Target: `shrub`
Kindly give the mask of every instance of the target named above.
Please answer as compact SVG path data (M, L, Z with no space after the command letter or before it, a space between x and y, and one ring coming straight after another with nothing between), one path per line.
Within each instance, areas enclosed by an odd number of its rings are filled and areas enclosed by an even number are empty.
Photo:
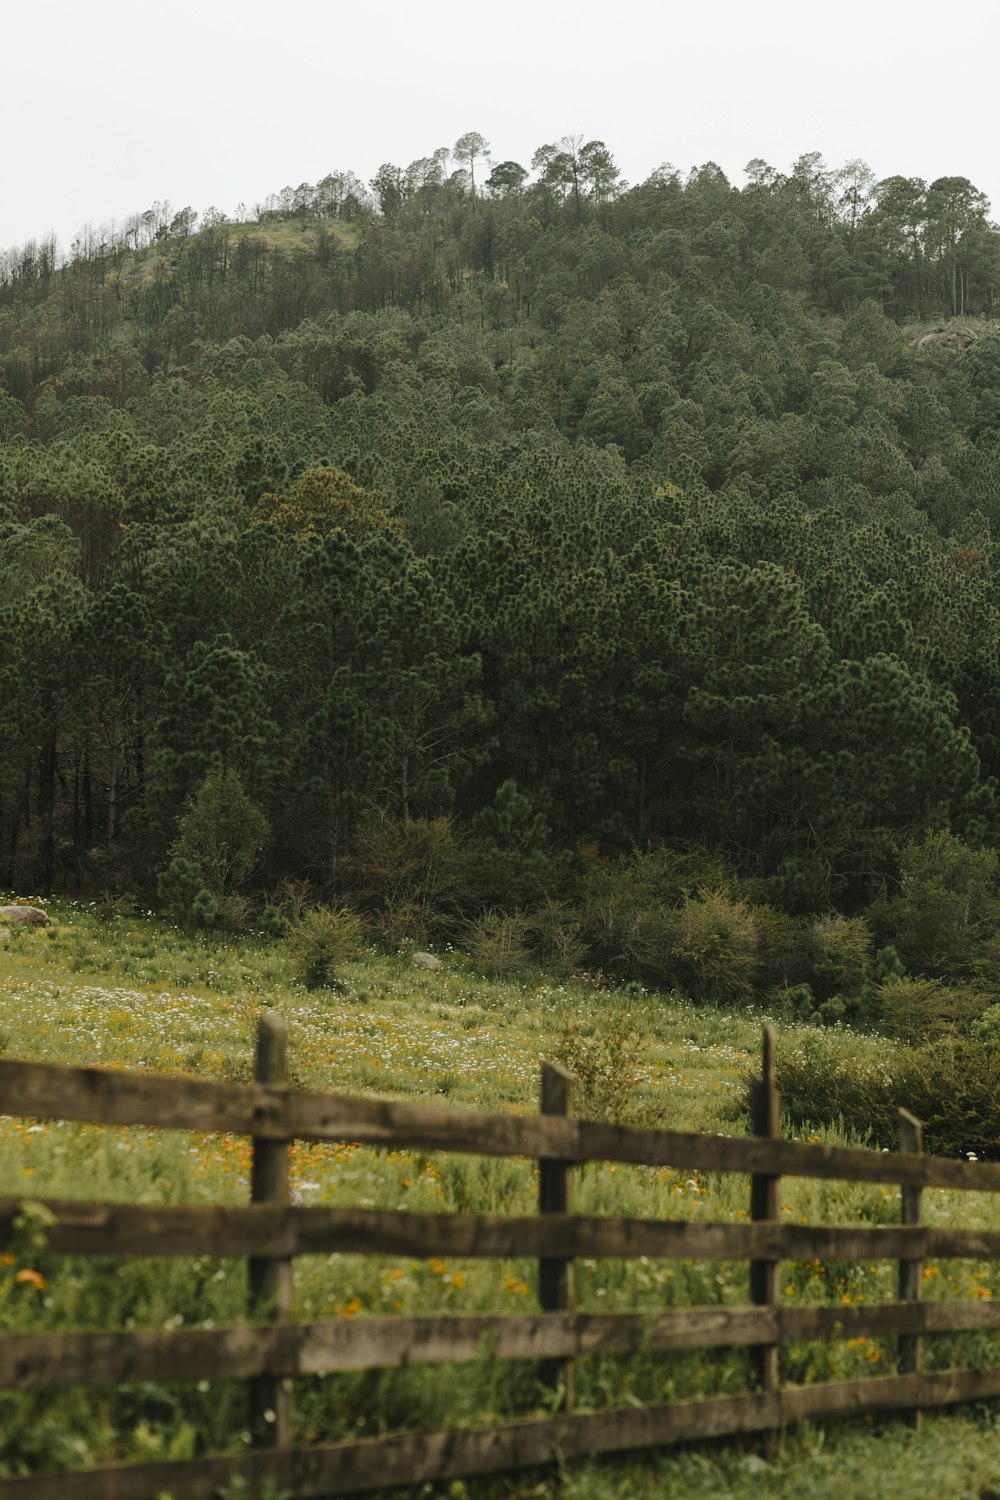
M275 939L282 939L287 935L289 928L289 922L278 906L269 903L263 909L258 920L258 926L261 931Z
M994 1048L1000 1047L1000 1005L996 1004L987 1007L973 1023L970 1029L973 1041L987 1047Z
M893 899L880 903L874 915L882 935L896 947L907 968L939 977L985 970L993 966L996 957L994 936L1000 923L1000 898L997 891L998 853L994 850L974 850L949 832L930 834L922 843L910 845L901 853L899 891Z
M403 952L428 947L439 934L441 924L435 911L425 902L415 898L402 898L397 900L389 900L375 919L374 928L380 941L394 952Z
M311 990L334 987L336 983L336 969L339 964L356 956L362 947L363 931L361 918L347 907L313 907L291 929L288 942L291 956L293 977Z
M519 789L514 779L507 779L497 790L493 805L482 808L472 821L478 840L477 858L481 885L486 899L506 908L529 905L540 900L554 880L556 863L548 851L550 832L544 816Z
M560 976L566 976L577 969L586 955L587 946L583 936L579 913L568 903L550 898L531 914L529 920L532 939L541 963L549 970Z
M820 1003L834 996L855 997L860 994L873 947L871 934L863 918L828 915L815 920L808 928L805 935L805 953L811 986Z
M757 930L753 913L742 903L733 900L724 891L702 891L695 897L686 899L675 919L672 955L678 979L695 999L719 1001L743 998L752 991L757 961Z
M578 1118L618 1123L636 1122L640 1114L636 1101L636 1089L641 1077L639 1063L641 1040L625 1006L608 1005L594 1024L576 1021L568 1022L561 1033L554 1056L573 1075L572 1112Z
M216 902L206 883L200 866L194 861L177 854L157 876L157 892L159 901L167 917L182 926L211 926L216 917Z
M673 950L676 934L676 909L681 902L703 887L724 883L726 872L718 858L698 849L681 851L662 846L650 850L636 850L616 860L592 862L578 883L576 892L583 934L589 948L591 961L599 968L621 977L667 988L673 983L675 968Z
M402 903L414 903L426 910L432 910L453 930L464 915L476 907L478 894L476 857L468 838L446 815L431 819L415 819L400 823L384 818L359 829L347 873L355 899L365 909L377 912Z
M759 988L766 990L776 987L781 989L801 983L806 977L803 953L804 946L801 921L769 905L765 904L753 908L757 932L757 963L756 982Z
M985 1009L985 1000L981 994L966 987L947 985L933 978L905 976L885 985L880 992L881 1026L889 1035L916 1045L945 1036L968 1032Z
M237 771L215 768L208 773L179 820L179 833L170 853L195 863L201 869L205 885L216 898L222 898L238 887L249 877L270 834L270 827L263 813L247 795Z
M503 977L524 968L530 961L531 956L527 945L530 932L530 922L522 915L511 915L492 909L485 912L478 918L468 923L465 934L465 941L472 959L482 972L492 977Z
M931 1153L952 1156L973 1152L983 1158L1000 1158L1000 1122L994 1105L1000 1086L1000 1048L982 1038L966 1042L945 1039L923 1048L887 1044L878 1055L844 1052L842 1034L818 1032L795 1047L777 1050L777 1082L785 1112L794 1126L822 1125L843 1127L863 1137L870 1136L875 1145L892 1149L898 1144L898 1109L906 1108L924 1123L925 1148ZM743 1106L749 1109L749 1088Z

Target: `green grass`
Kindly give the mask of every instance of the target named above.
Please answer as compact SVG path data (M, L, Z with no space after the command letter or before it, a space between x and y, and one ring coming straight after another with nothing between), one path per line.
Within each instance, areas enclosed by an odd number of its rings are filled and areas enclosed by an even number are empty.
M762 1014L695 1007L678 997L631 993L625 999L531 973L515 981L484 981L461 953L448 952L439 974L372 952L341 968L342 990L309 992L294 983L284 945L259 938L192 937L145 916L101 922L92 908L55 904L50 929L13 934L0 945L0 1046L10 1056L242 1079L251 1076L255 1015L267 1003L289 1021L294 1082L314 1088L522 1112L537 1109L539 1061L588 1037L595 1076L583 1082L578 1112L601 1098L597 1063L630 1071L631 1087L617 1091L631 1119L683 1130L742 1132L735 1102L759 1048ZM789 1434L781 1456L763 1479L753 1443L578 1466L562 1493L584 1500L617 1496L690 1495L912 1495L931 1483L939 1497L963 1496L1000 1476L991 1413L931 1417L919 1439L899 1424L850 1424ZM233 1383L0 1396L0 1474L238 1448L247 1440L241 1388ZM247 1201L250 1148L246 1139L0 1119L0 1193L180 1202ZM240 1261L59 1261L25 1239L0 1269L0 1329L216 1325L243 1320L246 1270ZM481 1365L353 1374L300 1382L295 1400L300 1437L328 1440L404 1427L441 1427L529 1414L545 1406L533 1365ZM301 1143L292 1148L292 1187L298 1202L471 1212L533 1212L538 1183L532 1162ZM334 1256L304 1258L296 1264L295 1315L304 1319L393 1313L530 1311L537 1306L533 1263ZM575 1173L575 1204L582 1213L734 1220L748 1215L746 1178L594 1164ZM747 1356L737 1350L580 1360L577 1397L583 1408L662 1401L747 1390ZM576 1269L580 1310L733 1304L747 1300L747 1267L717 1263L581 1261ZM900 1197L894 1189L785 1179L781 1215L795 1221L897 1223ZM878 1302L894 1296L894 1265L785 1265L780 1290L788 1302ZM891 1344L856 1340L848 1344L795 1346L784 1353L783 1376L793 1382L888 1373L895 1367ZM991 1264L944 1262L927 1268L926 1296L1000 1296L1000 1271ZM1000 1362L996 1338L965 1336L927 1340L927 1368ZM994 1198L927 1193L927 1221L1000 1226ZM550 1493L538 1475L445 1487L439 1493L483 1497ZM874 1045L845 1031L837 1042L845 1051ZM778 1045L790 1045L799 1031L782 1027Z

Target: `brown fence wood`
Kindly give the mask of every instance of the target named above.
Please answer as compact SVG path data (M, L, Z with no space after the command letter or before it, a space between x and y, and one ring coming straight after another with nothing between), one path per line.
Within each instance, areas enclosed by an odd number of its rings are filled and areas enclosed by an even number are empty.
M780 1137L780 1106L775 1077L775 1036L772 1026L765 1026L763 1035L762 1071L753 1091L752 1124L755 1135L772 1140ZM754 1224L774 1225L780 1222L779 1203L779 1178L772 1174L755 1174L751 1180L751 1218ZM778 1279L779 1265L775 1260L753 1259L750 1263L750 1297L755 1305L773 1308L778 1304ZM779 1384L779 1344L775 1341L757 1346L754 1350L754 1362L759 1388L766 1393L777 1391ZM773 1455L773 1445L769 1440L766 1450L769 1457Z
M337 1252L425 1258L626 1258L644 1256L666 1259L801 1261L955 1258L1000 1259L1000 1231L924 1226L825 1226L626 1219L561 1215L526 1217L413 1212L357 1208L134 1205L66 1199L35 1199L54 1213L55 1223L47 1232L47 1249L58 1254L143 1255L288 1256ZM0 1198L0 1246L8 1241L25 1198Z
M574 1268L572 1259L541 1257L538 1268L538 1300L543 1312L570 1312L574 1305ZM571 1169L568 1163L544 1158L539 1164L539 1214L567 1216L571 1208ZM572 1077L566 1069L553 1061L542 1061L540 1106L542 1115L566 1117L570 1112ZM572 1361L548 1361L539 1374L543 1385L556 1386L562 1381L561 1410L572 1411L574 1403L574 1373Z
M485 1355L498 1360L562 1359L648 1351L751 1346L755 1344L845 1340L863 1335L876 1337L1000 1330L1000 1302L943 1302L842 1307L733 1307L674 1309L659 1313L428 1316L342 1320L293 1326L0 1335L0 1388L38 1389L59 1385L250 1377L263 1374L295 1376L384 1367L471 1361Z
M5 1113L33 1118L236 1133L280 1140L293 1138L560 1160L578 1163L593 1160L711 1172L755 1173L988 1192L1000 1192L1000 1165L751 1137L712 1136L625 1127L562 1118L488 1114L470 1110L336 1096L182 1077L161 1077L94 1068L73 1068L0 1059L0 1093Z
M255 1447L288 1448L291 1442L291 1382L282 1376L264 1372L250 1380L250 1427ZM293 1285L291 1256L280 1258L251 1257L248 1266L248 1291L251 1316L279 1325L289 1322L292 1308ZM285 1209L290 1203L288 1142L254 1136L252 1146L251 1203ZM258 1018L256 1074L259 1083L284 1086L288 1085L287 1025L281 1017L265 1010Z
M1000 1168L922 1156L919 1122L905 1118L900 1153L846 1150L779 1140L773 1033L767 1031L751 1139L620 1128L568 1118L569 1078L551 1066L543 1077L542 1115L536 1119L289 1091L283 1022L264 1016L259 1034L257 1083L240 1085L0 1061L0 1098L5 1114L250 1134L254 1152L251 1206L132 1204L42 1199L55 1217L46 1239L48 1252L98 1255L249 1256L251 1312L264 1321L242 1328L0 1335L0 1386L27 1388L122 1381L242 1378L251 1381L251 1428L259 1452L0 1482L0 1495L69 1500L143 1500L159 1490L206 1500L233 1478L270 1479L299 1497L344 1494L727 1434L773 1433L793 1421L862 1412L920 1409L1000 1395L1000 1369L922 1375L919 1342L925 1335L962 1330L1000 1330L1000 1305L920 1301L922 1263L929 1258L1000 1259L1000 1232L921 1224L920 1193L927 1186L1000 1191ZM497 1358L567 1363L590 1354L709 1347L750 1347L758 1352L760 1392L625 1411L573 1412L570 1377L562 1414L470 1431L411 1434L291 1450L291 1379L333 1371ZM296 1138L536 1158L541 1162L539 1214L522 1217L291 1206L288 1201L288 1141ZM292 1325L291 1258L329 1252L417 1257L539 1259L542 1311L539 1315L385 1318ZM591 1159L751 1176L751 1222L736 1223L579 1217L570 1213L570 1167ZM751 1262L751 1306L594 1315L573 1312L571 1262L583 1256ZM781 1175L901 1184L903 1224L872 1227L781 1224L776 1186ZM782 1307L778 1297L778 1262L898 1260L899 1302L884 1306ZM896 1376L782 1389L777 1357L780 1344L860 1337L897 1337L902 1371ZM0 1198L0 1250L11 1239L24 1198Z
M158 1491L175 1491L186 1500L214 1500L217 1489L239 1477L258 1485L267 1477L302 1500L333 1494L343 1496L391 1486L495 1472L597 1454L632 1451L647 1447L774 1430L804 1420L919 1407L937 1407L1000 1396L1000 1369L929 1375L906 1375L783 1389L778 1392L671 1404L667 1406L567 1414L552 1419L517 1422L483 1429L403 1435L295 1450L91 1470L80 1473L0 1481L0 1495L16 1500L52 1500L54 1482L61 1500L145 1500Z
M901 1302L919 1302L922 1294L922 1280L923 1264L920 1259L900 1260L898 1275L898 1294ZM920 1373L922 1353L921 1338L917 1335L904 1334L898 1340L898 1368L900 1374ZM922 1149L922 1124L904 1108L899 1110L899 1134L901 1151L918 1154ZM918 1225L921 1220L921 1203L922 1191L919 1187L905 1186L901 1193L901 1220L904 1225ZM906 1413L906 1420L915 1430L919 1430L921 1423L921 1411L917 1408Z

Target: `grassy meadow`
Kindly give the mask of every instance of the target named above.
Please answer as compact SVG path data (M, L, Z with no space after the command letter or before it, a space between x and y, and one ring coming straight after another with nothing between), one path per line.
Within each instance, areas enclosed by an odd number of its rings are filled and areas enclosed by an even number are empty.
M449 950L435 974L374 950L340 968L338 990L309 991L294 983L285 944L262 937L192 936L145 915L102 919L92 907L53 902L49 928L11 933L0 943L0 1049L6 1056L241 1079L251 1077L255 1015L264 1003L288 1019L293 1081L300 1086L510 1111L536 1110L540 1057L559 1056L578 1073L576 1113L687 1130L741 1133L743 1085L759 1050L762 1013L696 1007L678 996L601 990L532 973L499 982L477 978L465 954ZM994 1411L985 1408L926 1418L920 1435L893 1421L844 1423L789 1433L777 1461L765 1467L754 1442L577 1466L560 1480L535 1473L417 1490L454 1499L562 1494L577 1500L654 1496L910 1497L929 1487L943 1500L1000 1487L1000 1448ZM249 1440L240 1385L206 1383L0 1395L0 1478L44 1469L237 1450ZM240 1138L13 1120L0 1115L0 1193L175 1202L245 1202L248 1193L249 1143ZM49 1256L30 1223L0 1264L0 1330L207 1326L244 1320L246 1265L224 1260L87 1261ZM484 1359L475 1365L328 1376L296 1384L298 1437L326 1441L398 1429L462 1425L541 1412L547 1399L533 1366ZM291 1149L292 1186L296 1202L464 1212L533 1212L537 1185L533 1163L299 1143ZM307 1319L401 1313L530 1311L536 1307L534 1263L332 1256L296 1262L295 1315ZM749 1212L746 1178L589 1164L575 1173L575 1204L582 1213L736 1220ZM745 1353L707 1351L583 1359L577 1366L578 1405L589 1408L743 1392L749 1380ZM747 1267L716 1263L582 1261L577 1266L578 1306L591 1311L741 1303L748 1299ZM780 1210L793 1221L897 1223L898 1189L785 1180ZM894 1263L783 1266L781 1293L790 1302L849 1304L893 1299ZM855 1339L845 1344L795 1346L783 1354L783 1377L793 1382L892 1373L892 1343ZM944 1261L925 1268L925 1296L1000 1297L1000 1266ZM926 1368L1000 1364L1000 1341L986 1334L926 1339ZM924 1194L926 1221L1000 1227L1000 1209L987 1195ZM892 1044L838 1031L843 1052ZM805 1028L781 1025L778 1046L793 1044Z

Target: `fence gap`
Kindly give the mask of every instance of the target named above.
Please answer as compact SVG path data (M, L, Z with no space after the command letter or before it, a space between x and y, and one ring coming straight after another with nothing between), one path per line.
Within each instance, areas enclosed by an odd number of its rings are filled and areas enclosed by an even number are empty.
M254 1447L286 1448L291 1444L291 1380L287 1376L264 1374L251 1378L249 1424ZM292 1306L292 1260L250 1256L248 1266L250 1316L278 1324L290 1322ZM264 1139L252 1137L251 1204L286 1207L290 1204L288 1141ZM258 1015L258 1027L255 1077L259 1083L284 1087L288 1084L287 1025L275 1012L263 1011Z
M752 1107L752 1128L756 1136L772 1139L780 1139L780 1101L776 1086L775 1055L775 1034L772 1026L764 1026L762 1049L762 1075L754 1087ZM751 1218L754 1223L778 1222L780 1218L779 1203L779 1175L756 1173L751 1177ZM767 1260L751 1260L750 1265L750 1301L757 1306L777 1307L780 1263ZM757 1383L762 1392L770 1395L779 1389L779 1344L769 1343L753 1347L752 1357ZM777 1443L776 1433L767 1433L763 1444L765 1455L773 1458Z
M922 1294L923 1264L921 1260L901 1260L899 1264L898 1292L900 1302L919 1302ZM898 1342L898 1370L900 1374L920 1374L922 1359L922 1339L919 1334L900 1335ZM902 1107L899 1111L899 1148L902 1153L921 1154L923 1149L922 1123ZM922 1188L918 1186L903 1186L901 1190L901 1222L905 1225L920 1225ZM919 1430L921 1423L921 1411L917 1407L904 1413L904 1419L910 1427Z
M539 1261L539 1302L543 1312L573 1312L575 1303L573 1259L541 1257ZM539 1165L539 1213L544 1214L568 1214L571 1210L571 1163L543 1158ZM568 1116L571 1110L572 1075L562 1065L546 1060L541 1065L540 1109L542 1114ZM574 1404L574 1363L569 1360L543 1361L540 1373L543 1385L555 1387L563 1380L562 1410L570 1412Z

